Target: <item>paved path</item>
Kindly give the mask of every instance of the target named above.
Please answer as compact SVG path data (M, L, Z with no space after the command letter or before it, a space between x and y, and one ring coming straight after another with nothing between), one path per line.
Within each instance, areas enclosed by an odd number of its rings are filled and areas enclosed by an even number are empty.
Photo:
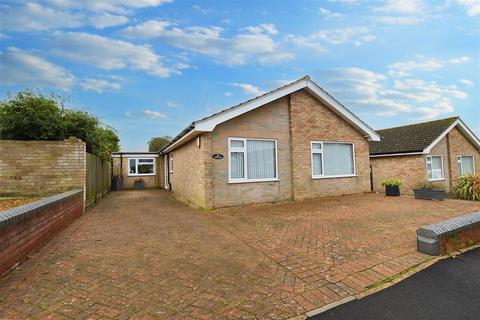
M9 275L0 280L0 319L256 319L282 319L295 316L359 291L372 284L430 258L415 251L415 229L420 225L462 213L480 210L480 204L453 200L442 202L416 201L409 197L391 198L370 194L288 203L211 211L198 211L184 206L163 190L143 190L112 193Z
M477 320L480 316L480 248L460 256L443 260L392 287L360 300L354 301L323 313L311 318L313 320L361 320L366 319L377 320L408 320L413 319L436 320L450 319L463 320Z

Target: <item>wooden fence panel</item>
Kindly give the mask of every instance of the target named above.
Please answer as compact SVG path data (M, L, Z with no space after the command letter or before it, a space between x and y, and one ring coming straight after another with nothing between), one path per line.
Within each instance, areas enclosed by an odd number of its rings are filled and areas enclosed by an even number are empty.
M96 200L96 156L88 153L86 155L86 207L88 207L94 204Z
M87 153L86 174L86 205L87 207L92 205L105 194L110 190L111 186L111 162L100 158L94 155Z

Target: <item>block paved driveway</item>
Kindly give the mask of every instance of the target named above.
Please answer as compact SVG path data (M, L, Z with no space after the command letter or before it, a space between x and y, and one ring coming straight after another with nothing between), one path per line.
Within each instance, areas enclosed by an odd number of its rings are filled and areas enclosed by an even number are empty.
M480 203L452 200L438 202L415 200L410 197L390 198L372 194L350 196L210 211L197 211L181 204L165 191L157 190L113 192L95 207L7 276L0 280L0 319L242 319L282 319L295 316L363 290L367 286L431 258L415 251L415 230L418 226L464 213L480 210Z

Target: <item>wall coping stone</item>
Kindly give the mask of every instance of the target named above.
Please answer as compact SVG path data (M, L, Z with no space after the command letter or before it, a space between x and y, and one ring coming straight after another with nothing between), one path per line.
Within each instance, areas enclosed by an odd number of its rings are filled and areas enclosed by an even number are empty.
M15 224L29 217L39 211L53 204L64 201L72 197L83 193L83 189L77 189L66 192L43 198L39 200L23 205L9 209L0 213L0 230L5 229L8 225Z
M461 232L463 230L468 229L480 224L480 212L476 212L467 214L449 219L433 224L419 228L416 235L428 238L438 239L447 237L450 235Z

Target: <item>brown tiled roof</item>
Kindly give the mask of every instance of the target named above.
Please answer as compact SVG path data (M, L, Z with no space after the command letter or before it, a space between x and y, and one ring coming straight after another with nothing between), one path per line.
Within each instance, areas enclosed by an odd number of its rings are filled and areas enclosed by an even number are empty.
M456 121L460 117L453 117L439 120L420 123L398 127L379 130L375 131L384 138L378 142L369 142L370 150L370 155L381 155L403 153L421 152L440 136L452 123Z

